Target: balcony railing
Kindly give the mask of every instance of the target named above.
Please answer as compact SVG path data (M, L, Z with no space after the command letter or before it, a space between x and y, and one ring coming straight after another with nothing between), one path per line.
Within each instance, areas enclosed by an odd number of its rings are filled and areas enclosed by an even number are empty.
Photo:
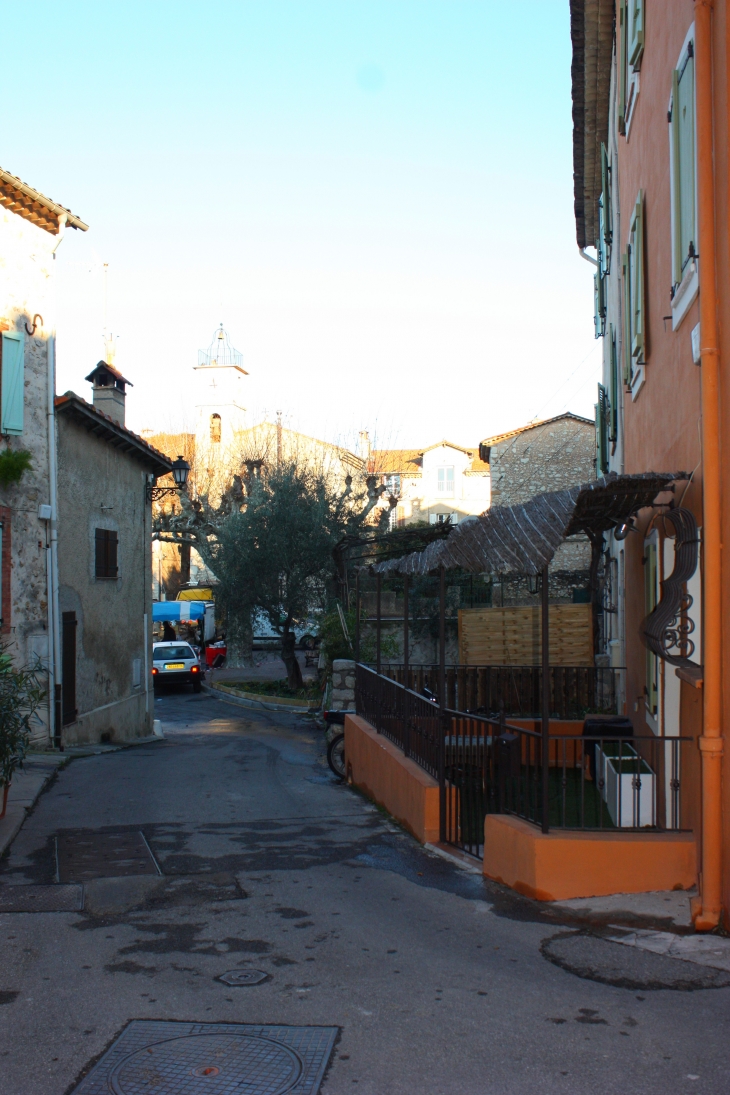
M496 716L500 712L512 718L539 718L541 714L542 667L538 665L516 666L480 666L450 665L445 668L446 691L445 706L452 710ZM581 719L589 712L605 714L616 713L623 670L609 667L577 666L551 666L549 671L550 681L550 717L556 719ZM411 665L409 669L409 688L419 694L428 689L438 701L439 681L439 665ZM384 674L405 685L405 670L402 664L390 664L381 667Z
M683 825L680 795L682 752L691 746L691 738L550 736L545 764L542 734L507 723L503 715L497 718L440 707L436 702L363 665L356 666L356 706L358 713L440 782L442 839L472 854L482 855L485 816L492 813L511 814L546 829L625 832L646 831L678 831Z

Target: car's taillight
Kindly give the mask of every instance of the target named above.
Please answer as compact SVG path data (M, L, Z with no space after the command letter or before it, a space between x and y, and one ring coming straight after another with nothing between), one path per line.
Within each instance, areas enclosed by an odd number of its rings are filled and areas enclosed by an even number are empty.
M153 667L152 670L152 675L157 675L159 671L157 668Z
M196 665L192 666L191 671L193 673L197 673L200 671L200 667Z

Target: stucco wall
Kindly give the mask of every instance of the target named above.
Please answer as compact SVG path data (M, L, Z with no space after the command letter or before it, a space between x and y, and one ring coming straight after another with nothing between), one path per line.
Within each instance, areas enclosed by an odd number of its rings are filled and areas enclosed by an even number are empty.
M37 656L48 659L46 555L46 523L38 519L38 505L49 503L49 467L47 413L48 332L52 326L50 282L52 271L51 251L57 238L9 211L0 208L0 330L25 330L25 323L32 327L32 317L38 313L44 320L32 336L25 333L24 432L1 440L0 447L30 451L33 469L24 473L21 483L0 490L0 506L10 509L11 549L10 605L3 605L3 639L9 643L12 655L19 664L37 661ZM34 725L33 740L36 745L48 741L48 709L41 711L42 721ZM43 685L48 688L47 674L42 673Z
M151 569L149 505L145 500L145 467L133 454L126 454L72 422L62 412L58 417L59 469L59 553L60 611L77 613L77 721L63 728L64 742L93 741L108 733L112 740L129 740L151 733L152 693L145 702L144 614L148 620L148 667L151 663ZM116 529L118 537L118 578L95 578L95 528ZM139 684L134 683L134 660L140 663Z

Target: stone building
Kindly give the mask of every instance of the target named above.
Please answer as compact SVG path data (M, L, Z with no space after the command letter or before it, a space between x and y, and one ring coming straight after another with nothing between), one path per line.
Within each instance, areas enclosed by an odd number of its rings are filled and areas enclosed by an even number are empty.
M62 638L62 739L65 744L105 741L130 741L152 732L153 707L150 684L152 623L151 554L151 505L146 488L157 478L170 472L171 460L125 426L126 379L106 362L100 362L87 379L93 382L93 406L70 391L55 400L58 428L58 530L59 602Z
M519 505L540 494L581 485L595 480L596 437L595 422L570 412L484 440L479 447L481 456L488 461L491 473L492 504L496 506ZM567 602L588 598L592 546L583 535L570 538L559 547L550 566L550 594L552 602ZM497 605L531 604L535 602L536 586L531 589L526 578L507 578L495 580L493 603Z
M0 168L0 345L1 363L0 536L0 633L15 663L38 667L47 699L33 727L34 745L45 746L56 732L54 699L61 676L60 624L57 616L56 487L54 431L54 256L68 226L85 232L88 226L68 210ZM19 480L10 481L1 469L12 462L13 454L28 453L30 465Z
M436 524L450 518L452 525L467 517L482 514L490 506L490 471L488 463L480 457L479 446L463 447L445 440L422 449L369 449L367 434L361 434L361 444L367 445L369 470L377 475L386 489L381 501L382 506L388 506L390 496L397 498L397 505L392 511L391 524L403 526L417 522Z

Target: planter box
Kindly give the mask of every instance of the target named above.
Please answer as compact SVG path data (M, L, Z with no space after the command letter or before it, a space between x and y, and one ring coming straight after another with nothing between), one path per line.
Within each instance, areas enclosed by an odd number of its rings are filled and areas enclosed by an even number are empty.
M628 742L607 743L602 747L596 747L597 771L598 784L612 820L617 827L638 828L656 825L656 776L649 766Z

